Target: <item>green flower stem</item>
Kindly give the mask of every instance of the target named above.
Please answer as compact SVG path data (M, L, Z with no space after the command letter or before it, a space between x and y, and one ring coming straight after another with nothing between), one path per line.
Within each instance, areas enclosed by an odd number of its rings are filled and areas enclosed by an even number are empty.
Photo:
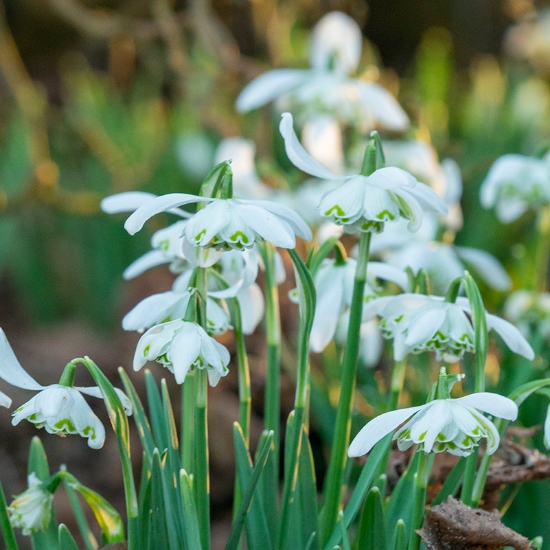
M249 365L244 336L242 329L242 317L240 307L237 300L233 299L231 304L232 314L232 318L236 343L238 368L239 376L238 376L240 408L239 409L239 421L247 448L249 447L251 407L251 389Z
M194 489L198 520L202 545L202 550L210 550L210 495L208 435L207 420L208 377L206 369L197 369L195 380L194 444ZM197 292L199 296L198 320L200 325L206 330L207 320L206 308L207 298L207 268L197 268L195 281Z
M185 378L185 382L182 386L181 428L181 433L180 437L181 443L181 459L182 467L190 476L194 471L194 420L195 398L195 373L190 371Z
M391 411L397 409L399 401L400 396L403 388L405 377L406 363L404 359L400 361L396 361L392 373L391 380L390 393L388 403L388 411Z
M74 387L74 382L76 370L76 364L72 361L66 365L59 380L59 384L69 387Z
M196 383L195 388L196 392L195 415L195 457L194 486L198 520L203 550L208 550L210 547L210 509L209 496L210 492L209 481L208 431L207 426L207 393L208 381L206 369L198 369L196 373Z
M461 499L467 506L472 506L473 502L472 499L474 487L474 483L476 475L477 463L479 448L476 448L466 459L466 465L462 487L461 495Z
M475 481L473 486L471 504L472 507L478 507L482 497L486 479L493 455L485 453L481 460ZM499 434L503 433L507 422L503 419L499 418L495 420L494 424Z
M531 278L531 289L536 291L545 292L547 289L547 278L548 264L550 252L550 207L546 206L539 211L537 222L537 230L535 242L535 248L532 273Z
M279 301L278 287L276 280L275 247L267 242L262 250L265 267L266 326L267 344L267 369L264 417L265 429L274 431L274 451L271 458L278 461L280 434L280 371L281 337Z
M418 550L420 546L420 537L415 531L421 528L424 518L424 512L426 500L426 493L430 471L430 464L429 455L420 450L419 458L417 470L415 477L415 481L414 504L412 526L410 535L409 550Z
M326 543L338 521L338 513L340 505L343 477L347 459L347 451L350 435L352 400L354 391L359 350L364 291L365 288L371 233L362 233L359 242L359 251L357 260L347 339L342 366L341 385L331 459L329 465L325 487L326 496L320 524L321 545Z

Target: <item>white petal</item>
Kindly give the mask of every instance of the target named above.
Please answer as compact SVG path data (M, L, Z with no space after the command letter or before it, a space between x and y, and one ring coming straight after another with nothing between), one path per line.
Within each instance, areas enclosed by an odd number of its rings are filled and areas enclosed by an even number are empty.
M431 340L443 323L447 314L447 307L429 307L415 315L408 328L407 336L404 343L409 346L416 346Z
M83 437L87 438L89 447L96 449L102 448L105 440L105 429L102 423L79 392L74 388L70 388L73 389L72 396L74 401L70 413L70 417L73 422L78 433Z
M16 357L11 347L3 330L0 327L0 377L10 384L24 389L33 390L39 390L45 388L33 379L22 367Z
M394 200L387 190L368 185L365 189L363 204L363 215L367 220L388 221L396 221L399 217L399 208L397 200Z
M185 236L187 240L195 246L208 246L213 238L229 223L231 215L230 210L230 206L226 200L217 199L210 204L199 210L187 224L185 228Z
M201 339L197 332L196 327L190 323L186 323L182 330L173 339L169 354L171 362L173 366L173 371L175 379L178 384L182 384L190 368L197 359L199 355L201 347Z
M125 229L132 235L139 231L148 219L157 214L162 212L169 211L180 206L195 202L209 201L213 199L182 193L172 193L157 197L146 202L135 211L126 221L124 225Z
M267 211L262 208L247 204L245 205L239 205L239 213L250 227L262 238L278 247L285 248L295 248L295 240L294 233L286 221Z
M516 420L518 412L518 408L515 402L508 398L497 394L486 392L480 392L461 397L455 401L467 406L475 408L499 418L501 418L512 421Z
M323 16L315 26L312 33L310 49L310 61L313 68L320 70L329 70L332 62L332 69L339 73L348 74L356 70L360 61L362 46L362 36L360 28L354 20L344 13L334 11Z
M363 207L366 188L367 190L367 178L363 176L356 176L348 179L341 186L326 193L322 198L318 207L321 216L329 217L338 222L344 224L353 223L359 219L363 212Z
M265 73L256 78L245 87L239 95L236 101L235 108L240 112L247 112L262 106L299 86L309 78L311 71L295 69L276 69Z
M291 226L295 234L307 241L311 240L312 236L310 228L298 214L286 206L274 201L262 200L247 201L236 199L235 202L242 204L248 204L254 206L260 207L270 212L283 219Z
M213 248L204 248L195 246L185 238L182 241L182 253L189 263L189 265L207 268L215 264L221 257L223 253L223 250L217 250Z
M132 416L132 405L130 400L124 392L118 388L114 388L119 398L127 416ZM75 385L75 389L84 394L103 399L104 397L99 387L95 386L91 387L76 387Z
M448 214L448 207L444 200L431 188L423 183L420 182L412 189L407 190L419 203L424 211L429 212L435 212L445 216Z
M459 257L470 265L481 278L490 286L496 290L505 291L509 290L511 286L511 280L500 262L493 256L487 252L473 248L467 247L460 247L456 246L455 249Z
M396 167L385 167L377 170L368 177L368 183L381 189L392 190L398 187L414 187L419 182L408 172Z
M510 349L511 350L525 357L529 360L534 359L535 355L533 349L517 328L508 322L496 316L487 313L487 325L498 333Z
M237 298L241 310L242 320L242 327L243 333L247 335L252 334L263 318L265 307L263 294L259 286L255 283L239 291Z
M431 451L435 441L440 432L452 421L452 416L445 400L436 400L426 415L426 419L428 422L427 427L427 432L423 439L424 447L424 452L429 453ZM411 438L412 436L412 428L411 430Z
M157 195L151 193L138 191L130 191L108 196L101 201L100 206L103 211L110 214L134 211L147 202L157 197Z
M409 119L398 102L386 89L376 83L354 80L353 83L357 90L366 108L381 125L391 130L398 131L402 131L408 128L409 124Z
M406 273L401 269L391 265L381 262L369 262L367 269L368 274L384 280L390 281L398 285L402 290L406 290L408 286L408 278Z
M189 293L168 291L147 297L136 305L132 310L125 315L122 321L122 326L124 330L143 330L170 319L173 314L183 318L189 297Z
M490 455L494 453L497 449L500 441L500 437L498 431L493 423L475 410L473 410L472 413L487 432L487 442L486 453Z
M348 456L352 457L361 456L369 452L376 443L386 435L396 428L415 413L425 406L419 406L391 411L378 416L372 420L365 426L364 426L353 440L348 450Z
M293 129L293 116L289 113L283 113L279 128L285 144L285 148L287 155L291 161L296 167L305 172L316 177L329 180L334 179L340 179L341 177L335 175L320 164L306 151L299 141Z
M127 280L132 279L140 275L149 269L169 262L173 259L166 255L163 251L157 250L151 250L130 264L123 273L123 278Z
M12 402L11 398L2 392L0 392L0 406L2 406L8 408L10 407Z
M549 448L550 450L550 405L549 405L547 410L546 417L544 425L544 444L548 450Z

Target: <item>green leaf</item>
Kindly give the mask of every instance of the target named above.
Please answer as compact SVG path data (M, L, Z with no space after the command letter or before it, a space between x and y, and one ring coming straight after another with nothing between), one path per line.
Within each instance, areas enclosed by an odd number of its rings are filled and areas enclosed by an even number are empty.
M455 465L447 476L443 485L431 504L432 507L445 501L448 497L457 493L461 485L466 465L466 462L462 457Z
M147 398L149 409L149 416L152 426L155 445L161 452L169 447L169 430L165 423L164 409L156 383L150 371L146 369L145 375Z
M212 169L201 184L200 195L204 197L214 197L218 196L220 192L228 198L232 198L232 173L230 161L225 160L221 162Z
M72 535L68 529L64 524L59 524L58 536L59 550L79 550L78 546Z
M403 519L399 519L395 525L394 536L394 542L392 546L392 550L407 550L408 546L406 526Z
M19 550L16 540L14 531L10 521L6 499L2 484L0 483L0 528L5 546L5 550Z
M118 372L123 384L126 393L129 398L132 405L132 415L138 431L142 446L149 460L152 461L152 456L155 446L152 433L151 428L142 403L131 380L123 369L119 368Z
M63 483L68 496L71 508L75 516L79 530L87 550L96 550L98 546L97 541L90 528L85 514L79 500L76 492L68 481L66 477L63 477Z
M509 398L515 401L519 407L531 394L536 392L542 388L546 386L550 385L550 378L545 378L547 379L538 380L526 383L519 387L509 394Z
M271 451L273 434L265 439L264 445L260 452L248 484L243 492L241 505L234 520L232 528L225 550L237 550L239 543L242 529L244 525L254 494L256 486L265 466L268 457ZM240 446L242 454L242 448L244 444L244 439L241 432L240 436L236 433L235 441L241 440ZM241 469L246 473L246 463L241 458ZM235 432L239 431L238 425L236 425Z
M382 439L371 451L358 480L352 494L344 511L344 525L347 530L354 520L369 489L379 465L384 458L386 453L386 443ZM328 542L325 546L325 550L331 550L338 544L341 539L340 527L336 526Z
M180 473L180 488L182 500L183 515L182 516L185 527L185 542L187 550L202 550L197 512L194 500L190 477L183 469Z
M74 476L68 475L68 484L75 490L79 492L90 507L102 531L104 537L107 543L113 543L125 541L124 525L120 515L109 502L104 499L100 494L82 485Z
M386 532L381 493L379 487L374 487L368 492L360 522L358 535L356 540L355 547L358 550L386 550Z
M149 512L149 535L148 548L158 548L166 549L170 548L167 527L167 520L164 497L161 462L160 454L157 448L154 453L151 474L151 508Z
M272 540L267 518L268 512L264 507L264 499L258 498L259 494L257 490L255 496L252 500L246 516L246 532L247 544L249 548L262 548L267 550L274 548L274 541ZM234 425L234 438L237 472L240 487L244 489L250 484L253 474L253 466L240 425L236 422ZM273 436L264 439L264 448L268 441L271 443Z

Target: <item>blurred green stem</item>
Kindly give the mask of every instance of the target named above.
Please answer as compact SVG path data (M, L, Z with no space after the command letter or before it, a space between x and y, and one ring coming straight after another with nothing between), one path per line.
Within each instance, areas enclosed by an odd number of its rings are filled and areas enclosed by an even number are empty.
M547 289L547 280L548 264L550 252L550 206L545 206L539 210L537 220L537 230L535 244L535 248L533 264L533 270L531 278L531 287L533 291L545 292Z
M419 450L419 459L417 471L415 478L414 505L413 512L412 526L409 545L409 550L418 550L420 545L420 537L415 531L421 528L423 522L426 497L426 493L430 471L430 464L429 455Z
M365 287L371 235L370 233L362 233L359 242L359 248L350 313L347 341L342 366L341 387L336 419L336 424L331 456L325 486L325 500L320 523L321 544L325 544L338 521L338 512L340 505L343 477L347 459L347 451L350 435L352 402L355 385L357 362L359 350L364 291Z

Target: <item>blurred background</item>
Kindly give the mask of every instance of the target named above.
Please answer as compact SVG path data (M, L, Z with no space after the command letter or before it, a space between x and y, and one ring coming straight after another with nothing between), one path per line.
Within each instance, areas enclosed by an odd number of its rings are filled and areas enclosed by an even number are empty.
M273 67L308 67L308 33L321 16L334 9L346 12L362 26L365 42L362 66L397 97L413 122L407 136L430 140L440 157L455 158L462 171L464 184L463 207L467 222L456 241L494 253L515 280L527 248L521 237L529 233L534 219L526 217L506 227L495 222L494 214L479 207L478 187L496 157L508 152L534 155L550 141L550 12L545 3L526 0L373 0L369 1L277 0L2 0L0 12L0 322L24 367L43 384L56 382L65 363L77 356L89 355L115 379L117 365L130 366L138 334L122 332L120 318L144 296L169 289L173 279L164 268L155 269L128 283L122 280L122 271L149 248L150 231L131 237L123 230L124 217L101 214L98 203L107 195L132 189L153 192L195 191L213 165L216 146L225 137L241 135L256 142L258 172L269 184L280 185L288 168L275 130L278 117L269 106L244 116L234 111L235 98L249 80ZM64 462L83 482L115 501L120 472L112 440L102 450L91 452L82 438L60 439L41 435L53 468ZM226 472L231 471L231 421L237 414L236 379L212 392L211 432L220 449L212 448L214 517L228 518L233 482ZM32 426L11 428L9 413L1 411L0 471L7 495L21 492L25 483L25 463ZM526 536L550 535L544 512L550 507L550 485L543 481L523 489L505 520ZM252 364L255 406L259 416L263 394L261 345ZM18 405L31 397L22 390L4 388ZM497 309L504 296L490 291L486 302ZM150 222L149 230L163 226L161 217ZM543 412L533 413L532 423L542 422ZM289 403L291 383L285 379ZM104 419L101 403L95 406Z

